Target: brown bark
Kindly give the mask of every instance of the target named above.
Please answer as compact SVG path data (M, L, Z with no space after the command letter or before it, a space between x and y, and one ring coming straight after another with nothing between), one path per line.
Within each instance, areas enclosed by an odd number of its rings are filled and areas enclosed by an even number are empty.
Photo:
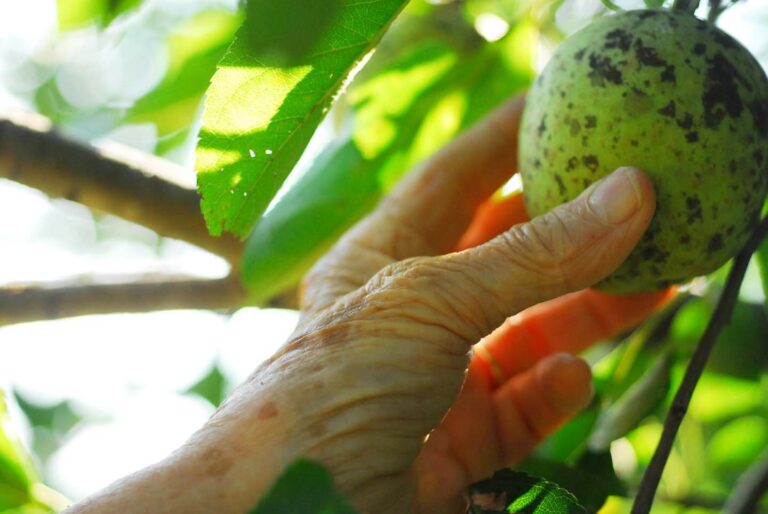
M46 119L37 115L24 113L10 115L0 118L0 176L40 190L53 198L64 198L81 203L96 210L107 212L147 227L164 236L186 241L224 257L236 267L242 251L242 243L231 237L214 238L209 235L200 211L199 198L194 189L183 185L184 179L191 173L168 161L116 145L100 149L67 138L57 133Z
M0 326L11 324L86 315L122 312L135 313L182 309L231 310L241 307L246 300L246 293L234 278L208 280L204 279L155 281L142 281L126 283L98 284L86 284L80 283L19 286L0 288Z

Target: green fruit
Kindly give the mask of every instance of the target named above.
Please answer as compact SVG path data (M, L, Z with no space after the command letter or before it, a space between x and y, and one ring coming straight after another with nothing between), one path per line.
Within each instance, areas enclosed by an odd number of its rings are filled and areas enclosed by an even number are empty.
M532 217L541 214L562 203L572 199L592 183L622 166L636 166L649 174L657 191L657 212L647 232L625 263L597 287L610 292L632 292L659 289L715 270L740 250L759 216L768 183L766 169L768 150L768 79L759 64L743 46L715 27L681 11L639 10L602 18L563 42L530 91L522 123L520 142L520 163L527 206Z

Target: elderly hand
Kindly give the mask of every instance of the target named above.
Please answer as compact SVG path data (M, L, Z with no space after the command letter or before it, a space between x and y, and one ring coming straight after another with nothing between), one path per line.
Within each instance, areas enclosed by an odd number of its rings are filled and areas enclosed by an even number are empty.
M187 512L244 512L255 503L286 465L300 456L319 460L331 470L339 487L363 513L460 514L465 507L462 492L468 485L522 459L545 436L587 404L591 398L590 372L586 363L570 355L639 322L662 301L663 292L618 298L585 289L613 271L633 249L653 215L655 203L652 185L643 173L626 167L591 187L575 200L527 223L519 196L498 204L484 203L502 214L500 225L471 224L477 210L516 170L519 117L525 100L515 98L408 176L372 213L345 236L310 272L303 283L301 321L287 344L244 383L190 442L145 478L141 494L186 495L189 500L175 504ZM164 484L165 470L173 470L177 485ZM182 512L171 507L154 512Z

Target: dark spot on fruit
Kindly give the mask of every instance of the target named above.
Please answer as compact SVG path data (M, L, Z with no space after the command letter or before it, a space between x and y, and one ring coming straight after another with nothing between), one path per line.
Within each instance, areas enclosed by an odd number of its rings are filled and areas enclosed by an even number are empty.
M764 100L756 100L750 104L750 108L754 122L754 125L761 137L768 137L768 100L762 99Z
M632 37L630 33L623 29L616 29L606 34L605 42L605 49L612 49L617 48L625 52L631 48Z
M572 171L576 169L577 169L579 161L576 157L570 157L567 163L567 171Z
M554 177L556 182L558 186L560 195L565 195L566 191L566 189L563 181L560 175L555 173Z
M567 108L569 109L573 109L574 105L572 102L570 102L567 104Z
M736 160L731 160L728 165L729 172L732 174L735 174L737 170L737 165L735 161Z
M541 137L546 130L546 119L547 115L545 113L537 129L538 135Z
M596 155L587 155L582 158L583 165L594 173L598 170L599 166L599 161Z
M577 119L569 117L564 118L564 122L570 126L570 134L572 137L578 135L581 130L581 125Z
M758 149L753 152L753 157L756 163L761 166L764 162L765 158L765 155L763 151Z
M592 182L588 179L584 178L582 182L584 190L591 186Z
M633 138L630 142L631 146L635 147L639 146L639 144L638 140L634 139Z
M671 100L667 105L658 111L661 114L665 116L672 117L674 118L676 115L676 104L674 100Z
M663 73L662 71L661 78L662 82L667 82L676 83L676 70L673 64L665 67Z
M734 233L735 229L735 226L733 225L729 225L726 230L726 234L729 236L730 236Z
M667 259L669 255L669 252L663 251L657 246L653 245L649 245L644 248L641 253L641 256L644 261L651 261L659 263L664 263Z
M592 115L586 115L585 118L585 127L588 128L595 128L597 125L597 117Z
M695 143L699 141L699 135L697 131L690 131L685 134L685 137L688 143Z
M539 159L535 159L533 162L533 166L538 169L541 168L541 162Z
M638 17L642 20L648 19L648 18L656 16L658 14L657 11L651 10L644 10L638 12Z
M623 76L621 72L611 61L609 57L599 55L595 53L591 53L589 57L589 63L590 71L588 75L594 85L602 87L605 87L606 83L611 83L617 85L623 84Z
M744 107L736 85L740 75L733 65L728 61L722 53L717 53L713 58L708 60L706 87L702 97L705 123L711 128L717 128L726 116L734 118L739 117Z
M732 49L736 49L740 47L739 43L734 39L727 34L720 30L713 30L711 36L721 47Z
M690 237L689 235L683 235L679 237L679 242L684 245L690 243L691 238Z
M693 125L693 121L694 121L693 117L690 113L686 113L683 117L677 120L677 125L681 128L685 130L689 130Z
M721 250L724 246L722 235L718 233L713 236L709 241L707 249L708 252L711 253Z
M688 213L687 223L691 223L695 221L700 221L703 219L702 212L702 208L701 203L699 198L695 196L686 198L686 205Z
M582 48L581 50L577 51L574 55L575 59L580 60L582 60L585 54L586 50L586 48Z
M653 67L663 67L668 66L668 62L660 57L655 49L649 46L644 46L642 39L639 38L635 41L634 46L635 54L638 60L641 64Z
M561 90L560 93L559 92L561 98L565 98L566 96L566 92L563 90Z

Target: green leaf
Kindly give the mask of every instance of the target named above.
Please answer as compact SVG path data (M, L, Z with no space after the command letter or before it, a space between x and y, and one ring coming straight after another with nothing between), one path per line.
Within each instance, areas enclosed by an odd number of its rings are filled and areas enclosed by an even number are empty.
M589 447L594 451L602 451L607 450L613 441L625 435L656 409L668 394L671 382L670 378L672 361L668 355L664 355L623 394L617 401L602 412L589 441Z
M170 65L162 82L154 89L135 103L126 114L126 123L152 122L157 126L159 135L163 136L187 129L193 124L199 113L199 108L204 94L216 70L216 66L226 51L242 18L227 11L213 10L201 13L183 23L168 39Z
M469 495L471 504L468 514L493 514L503 512L533 514L586 514L586 510L578 502L573 494L553 483L541 478L535 477L523 472L505 469L496 472L492 478L472 485L469 489Z
M285 49L290 54L296 34L316 31L313 9L297 13L296 2L272 2L269 13L281 12L280 20L293 19L290 31L280 32L283 23L252 11L221 62L208 91L196 162L203 212L211 234L220 235L225 229L244 238L264 211L302 154L309 140L352 70L373 47L405 4L407 0L341 0L332 27L316 39L310 55L297 64L285 65L285 56L274 49ZM262 48L257 43L262 39L272 41L270 48ZM254 34L261 34L254 43Z
M256 303L266 300L295 283L300 277L348 227L367 212L377 202L384 190L383 172L390 169L396 174L406 168L409 152L425 117L441 97L434 94L433 89L455 63L455 55L443 46L431 44L419 47L352 93L359 110L355 117L369 130L356 132L348 141L326 148L306 173L256 226L248 240L243 258L242 277ZM398 101L388 102L393 96L399 96ZM400 84L394 89L393 82Z
M13 434L9 433L10 423L3 394L0 390L0 511L21 506L31 500L31 488L38 478L30 460Z
M376 73L352 87L349 96L355 110L355 126L350 140L327 149L304 175L255 227L247 243L242 266L243 282L252 294L252 301L260 303L293 285L345 230L369 211L398 180L418 162L430 155L513 93L529 84L533 77L530 27L522 24L514 29L507 40L484 48L472 55L458 59L454 50L436 42L420 43L402 53L388 65L378 65Z
M645 4L648 8L658 8L663 6L665 2L665 0L644 0Z
M136 8L142 4L144 0L57 0L58 24L60 30L65 31L78 29L91 24L102 26L107 25L119 15Z
M226 378L221 372L218 366L214 365L206 376L205 376L184 392L188 394L195 394L205 399L214 406L218 406L224 399L226 392Z
M335 489L331 475L322 465L308 460L298 460L287 468L250 514L358 514Z
M575 496L579 504L583 506L588 512L597 512L604 504L608 496L626 495L626 488L615 474L611 457L608 452L598 454L587 452L574 464L567 464L560 462L535 458L531 458L523 462L518 469L531 475L541 477L566 489Z
M724 426L715 433L708 446L708 453L711 461L719 470L741 472L755 461L768 446L768 420L763 416L746 416L734 420Z

